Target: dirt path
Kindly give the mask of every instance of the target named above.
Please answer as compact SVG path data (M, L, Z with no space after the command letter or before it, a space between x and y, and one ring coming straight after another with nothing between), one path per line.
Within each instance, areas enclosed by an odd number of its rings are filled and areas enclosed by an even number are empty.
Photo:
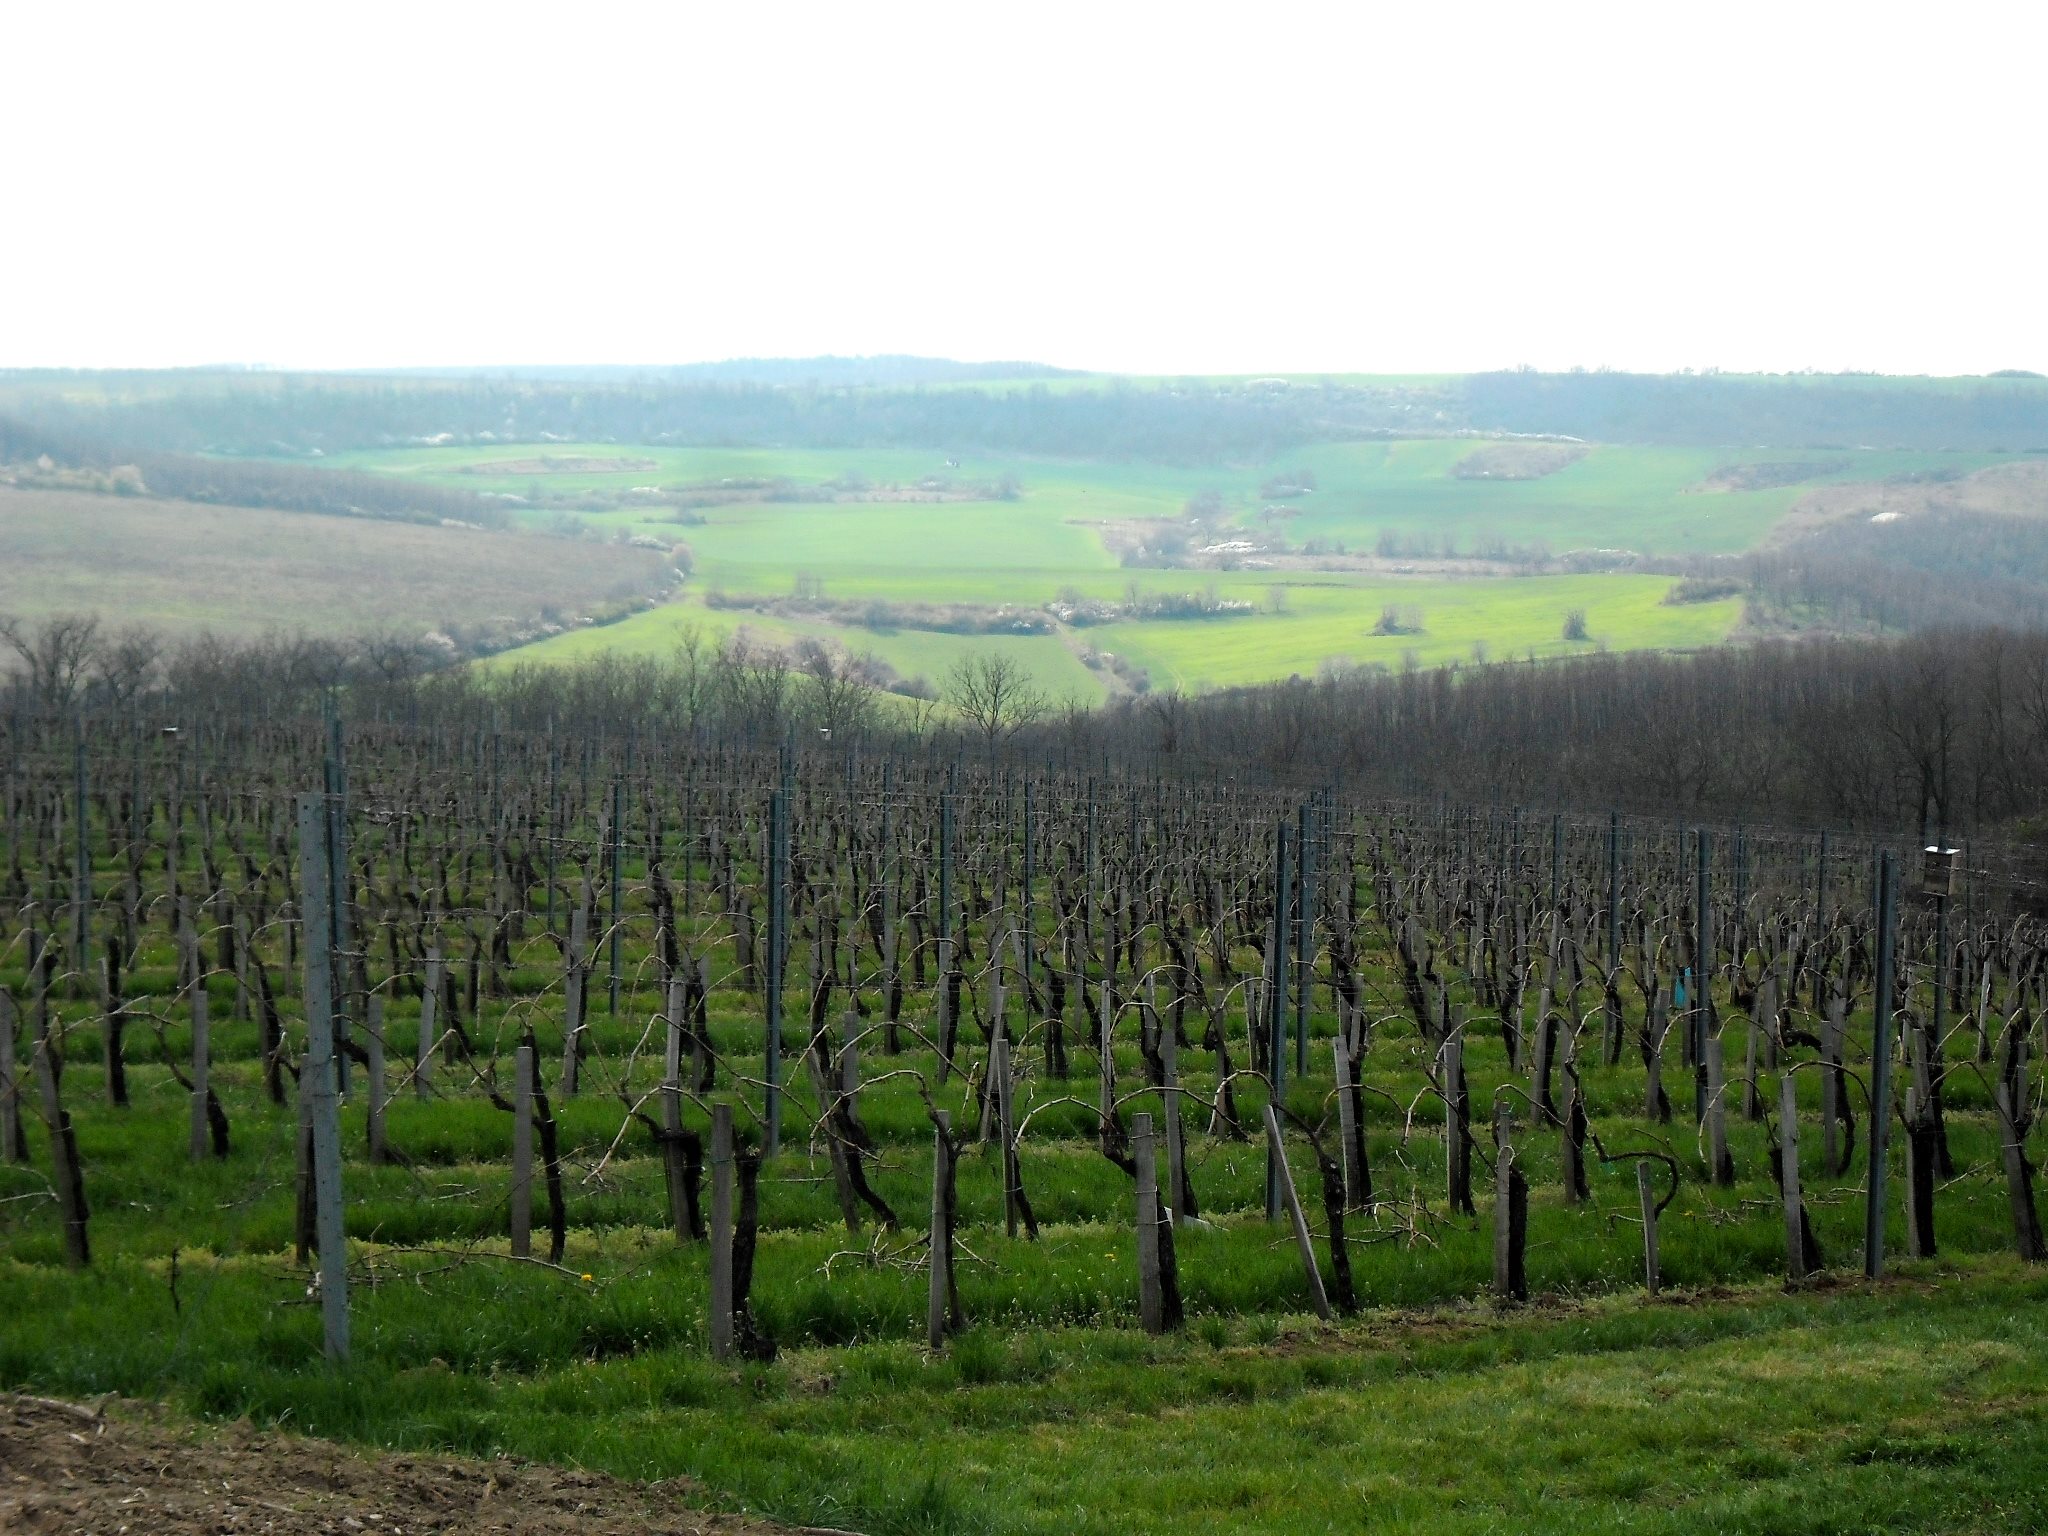
M0 1531L12 1536L220 1536L267 1532L271 1536L406 1536L426 1532L503 1536L613 1536L790 1536L790 1529L755 1520L691 1512L687 1483L632 1484L598 1474L541 1465L351 1450L324 1442L250 1428L179 1425L148 1405L110 1405L105 1413L0 1393Z

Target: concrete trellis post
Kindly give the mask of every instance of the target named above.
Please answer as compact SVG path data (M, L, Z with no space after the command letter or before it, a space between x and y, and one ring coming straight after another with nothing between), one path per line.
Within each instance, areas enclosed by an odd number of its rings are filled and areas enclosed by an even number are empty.
M725 1362L732 1357L735 1342L733 1253L735 1177L735 1154L732 1107L724 1103L713 1105L711 1135L712 1192L710 1229L709 1284L710 1313L708 1327L710 1352L715 1361Z
M348 1360L349 1326L337 1086L332 914L328 906L337 882L330 863L335 808L325 795L299 795L297 813L301 865L306 1009L309 1045L300 1089L310 1117L315 1231L319 1253L321 1297L327 1356L338 1364Z
M1271 1166L1276 1168L1281 1197L1288 1215L1307 1278L1311 1306L1322 1321L1331 1321L1333 1315L1315 1255L1311 1236L1286 1158L1280 1121L1274 1106L1269 1103L1264 1110Z
M1797 1098L1794 1074L1788 1070L1780 1075L1780 1180L1783 1209L1788 1281L1795 1284L1807 1279L1806 1233L1801 1190L1798 1143Z
M1132 1141L1136 1175L1136 1240L1139 1276L1140 1324L1147 1333L1157 1334L1165 1331L1163 1286L1160 1270L1159 1229L1159 1202L1153 1122L1150 1113L1137 1113L1132 1118Z

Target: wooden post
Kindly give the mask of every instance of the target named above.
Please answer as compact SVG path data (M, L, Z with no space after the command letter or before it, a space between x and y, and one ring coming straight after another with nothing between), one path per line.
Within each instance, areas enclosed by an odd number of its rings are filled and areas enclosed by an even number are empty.
M1354 1148L1358 1132L1355 1109L1350 1089L1350 1053L1345 1031L1341 1027L1333 1042L1333 1068L1335 1076L1342 1158L1344 1206L1348 1211L1357 1209L1358 1173Z
M1168 1177L1166 1200L1174 1226L1186 1226L1194 1218L1184 1199L1187 1178L1183 1126L1181 1116L1181 1091L1178 1078L1178 1031L1169 1019L1160 1026L1159 1043L1164 1079L1161 1092L1164 1109L1164 1122Z
M1164 1304L1160 1265L1159 1234L1159 1201L1152 1115L1138 1112L1132 1118L1132 1138L1136 1175L1136 1236L1139 1278L1140 1323L1146 1333L1157 1334L1164 1332Z
M1463 1042L1464 1024L1460 1008L1457 1022L1447 1031L1441 1053L1445 1109L1445 1133L1447 1198L1451 1211L1476 1215L1471 1182L1472 1143L1469 1128L1470 1098L1463 1066Z
M1495 1105L1494 1136L1495 1143L1494 1262L1494 1287L1497 1298L1503 1302L1519 1302L1528 1298L1525 1264L1527 1182L1516 1165L1510 1109L1504 1102Z
M384 997L374 993L366 1003L366 1036L367 1078L366 1131L368 1158L374 1165L387 1161L385 1123L386 1085L384 1026Z
M953 1069L952 1058L956 1033L955 1004L952 981L954 950L954 941L949 937L940 937L937 947L937 1003L938 1025L936 1074L938 1083L944 1085Z
M858 1232L860 1223L860 1208L853 1186L846 1145L841 1137L834 1108L835 1087L820 1063L818 1049L813 1046L803 1051L804 1059L819 1111L819 1132L823 1135L836 1197L848 1232Z
M305 973L304 988L309 1045L301 1088L310 1116L315 1231L318 1245L325 1346L330 1362L345 1363L350 1349L336 1054L332 896L339 877L334 868L333 837L340 810L326 796L308 794L297 797L297 826L300 844Z
M1107 1125L1115 1114L1116 1078L1113 1037L1114 1007L1110 984L1105 981L1100 984L1097 1016L1098 1080L1098 1112L1103 1125Z
M443 960L439 945L428 948L424 986L421 999L414 1079L415 1096L424 1100L432 1093L432 1054L439 1037L437 1025L443 982Z
M191 1161L200 1162L207 1158L209 1145L210 1043L209 1001L202 962L196 944L192 949L193 971L189 994L190 1017L192 1030L191 1065L192 1091L190 1097L189 1154Z
M661 1090L662 1155L671 1226L679 1242L690 1241L683 1152L680 1139L683 1127L681 1082L682 1046L686 1025L687 985L679 973L669 981L665 1014L664 1072Z
M2011 1084L2001 1081L1994 1086L1994 1097L2001 1150L2015 1235L2015 1246L2020 1258L2031 1263L2044 1258L2043 1234L2039 1216L2034 1204L2031 1171L2026 1159L2024 1145L2025 1122L2014 1108L2015 1100Z
M1018 1230L1020 1185L1012 1095L1010 1043L1007 1034L998 1034L992 1050L990 1096L995 1106L996 1128L1000 1145L1004 1198L1006 1235L1015 1239Z
M92 879L89 840L86 755L81 716L78 735L74 743L74 866L73 915L74 919L72 969L82 975L88 972L92 900Z
M1822 1050L1821 1114L1822 1126L1822 1168L1827 1173L1835 1176L1845 1171L1847 1161L1841 1146L1841 1125L1842 1054L1845 1029L1843 999L1832 992L1827 999L1821 1028Z
M1726 1186L1734 1184L1735 1174L1727 1139L1726 1120L1726 1084L1722 1034L1717 1030L1712 1030L1703 1037L1704 1070L1707 1093L1704 1118L1708 1137L1711 1174L1715 1184Z
M1892 1028L1895 897L1894 855L1887 849L1880 855L1877 900L1877 957L1873 1019L1872 1085L1868 1129L1869 1166L1866 1195L1864 1262L1866 1278L1875 1279L1882 1273L1884 1252L1888 1130L1891 1111L1890 1071L1893 1043Z
M16 1043L20 1019L11 993L0 987L0 1160L26 1164L28 1157L21 1118L20 1089Z
M620 998L624 836L623 813L623 784L621 778L615 777L612 785L610 870L609 891L610 920L608 930L609 973L608 978L608 1016L616 1018ZM575 1091L573 1078L565 1090L571 1093ZM628 754L630 767L630 744Z
M763 1157L773 1157L779 1150L781 1111L782 987L787 958L788 813L787 790L779 787L771 794L769 844L766 856L769 912L768 959L765 1005L764 1075L766 1080Z
M1788 1281L1796 1284L1807 1279L1805 1222L1802 1203L1798 1145L1797 1095L1794 1073L1788 1069L1780 1073L1780 1179L1784 1218Z
M1289 855L1289 825L1283 818L1276 827L1276 858L1275 897L1267 1004L1267 1048L1265 1063L1269 1081L1269 1103L1284 1104L1286 1056L1285 1046L1286 998L1289 970L1286 951L1289 927L1287 907L1292 886L1292 866ZM1276 1140L1268 1145L1267 1220L1278 1220L1283 1202L1284 1160Z
M927 1319L927 1344L934 1352L944 1347L952 1315L953 1279L953 1216L948 1196L953 1180L953 1151L950 1135L950 1113L934 1111L935 1127Z
M1644 1232L1644 1249L1646 1284L1647 1293L1653 1297L1658 1294L1661 1282L1657 1204L1653 1190L1650 1166L1647 1161L1637 1161L1636 1174L1639 1205Z
M516 1053L516 1069L510 1205L510 1251L514 1257L523 1258L531 1255L532 1176L533 1172L535 1055L533 1047L521 1046Z
M564 1055L559 1088L566 1097L577 1093L585 1023L588 966L584 958L587 941L587 913L580 903L572 914L570 947L564 973L565 1007Z
M62 1108L50 1041L46 1038L36 1043L34 1069L46 1120L50 1129L53 1172L63 1229L67 1264L74 1268L86 1268L90 1262L86 1206L74 1127L67 1111Z
M1935 1174L1935 1150L1932 1123L1924 1090L1917 1084L1906 1089L1904 1102L1906 1129L1906 1178L1904 1207L1907 1251L1911 1258L1935 1257L1937 1251L1933 1214ZM1918 1056L1922 1041L1917 1029L1912 1043Z
M297 1194L295 1217L295 1262L301 1265L311 1264L318 1245L318 1215L314 1168L313 1093L314 1070L311 1064L311 1056L308 1052L301 1060L296 1108L297 1120L295 1139L295 1189Z
M1281 1196L1289 1217L1298 1249L1304 1265L1313 1309L1322 1321L1332 1320L1332 1312L1314 1252L1311 1236L1285 1155L1280 1121L1275 1107L1269 1102L1264 1110L1269 1152L1269 1166L1276 1168Z
M709 1346L713 1359L722 1362L730 1360L734 1349L733 1264L735 1157L732 1109L729 1103L713 1105L711 1132L712 1193L710 1231L709 1288L710 1295Z

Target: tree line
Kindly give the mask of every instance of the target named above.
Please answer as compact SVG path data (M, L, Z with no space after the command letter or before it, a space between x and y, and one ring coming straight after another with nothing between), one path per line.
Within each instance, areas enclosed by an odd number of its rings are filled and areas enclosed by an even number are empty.
M1469 375L1459 393L1468 423L1500 430L1573 436L1594 441L1709 446L1730 444L1798 448L1967 449L2017 451L2048 448L2048 379L2024 373L1965 380L1907 379L1879 376L1648 375L1601 371L1554 373L1514 370Z
M30 624L0 616L9 708L65 715L156 696L171 716L181 709L257 718L292 714L325 690L347 689L355 715L462 729L567 730L608 737L631 732L768 746L800 734L838 744L1143 765L1164 772L1344 786L1390 795L1855 827L1934 840L1978 833L2027 838L2048 829L2048 634L1990 628L1933 630L1899 639L1816 639L1670 653L1597 654L1541 663L1509 659L1430 670L1332 670L1317 678L1195 696L1164 689L1099 706L1050 694L1006 657L975 656L936 680L902 680L872 658L816 641L781 649L740 630L718 638L689 630L668 656L604 653L558 665L464 666L405 636L371 634L344 641L285 635L233 641L210 635L174 642L79 615Z
M1910 831L1926 840L1994 830L2026 836L2044 827L2048 795L2048 634L1979 628L1931 630L1901 638L1774 641L1681 654L1647 652L1392 671L1358 669L1196 698L1167 693L1113 704L1084 723L1089 747L1112 753L1148 752L1466 802L1508 801L1729 820L1756 819Z
M503 502L475 493L399 480L393 477L250 458L222 458L136 446L131 442L94 438L0 416L0 469L11 483L206 503L424 523L454 521L494 528L506 527L513 521Z
M1106 381L1056 390L1037 380L1008 382L954 366L934 372L901 358L879 368L815 359L655 371L529 370L521 377L464 373L373 376L255 373L0 375L0 410L34 426L141 452L281 455L441 440L472 443L573 440L704 446L907 447L1197 463L1257 462L1307 443L1465 431L1564 436L1607 442L1697 445L1739 444L1814 450L1854 448L2017 450L2048 448L2048 381L2032 375L1953 380L1850 376L1655 375L1512 370L1416 384L1363 379Z

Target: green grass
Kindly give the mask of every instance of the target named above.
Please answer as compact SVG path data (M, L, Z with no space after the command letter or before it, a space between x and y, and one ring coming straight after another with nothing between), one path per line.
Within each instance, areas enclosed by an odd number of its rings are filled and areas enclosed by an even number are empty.
M1018 662L1040 690L1055 701L1074 699L1093 704L1105 697L1104 684L1057 635L971 636L908 630L882 632L815 621L784 619L745 611L708 608L698 601L683 601L634 615L614 625L576 631L509 651L481 664L486 670L531 662L565 661L608 653L670 656L687 631L693 628L708 640L744 630L761 644L787 646L802 638L825 639L881 658L906 680L922 676L938 686L958 657L977 654L1001 654Z
M1599 445L1565 469L1529 482L1457 478L1452 468L1482 443L1469 438L1313 445L1263 464L1213 468L1078 463L970 454L949 470L943 453L901 450L686 449L609 444L418 448L336 454L332 464L533 497L773 476L811 487L854 473L877 485L909 486L935 474L965 485L1014 475L1024 492L1012 502L743 503L702 508L702 524L678 525L664 509L633 505L576 514L598 531L687 541L697 561L690 597L712 592L778 599L814 578L828 600L1040 608L1066 590L1108 600L1132 584L1147 592L1205 589L1262 605L1274 584L1288 587L1288 611L1219 621L1129 622L1052 637L994 639L760 616L744 620L763 640L817 636L881 656L902 676L939 678L962 654L999 650L1018 658L1050 696L1098 702L1110 686L1073 655L1087 648L1114 652L1148 671L1152 685L1200 689L1315 674L1328 663L1390 665L1565 654L1564 613L1583 607L1594 642L1615 649L1695 647L1723 641L1741 616L1734 600L1677 609L1660 605L1668 580L1627 575L1482 577L1420 573L1120 569L1105 526L1173 516L1199 491L1220 492L1232 519L1259 527L1262 482L1283 467L1312 469L1318 486L1273 523L1296 548L1312 540L1368 556L1389 533L1406 546L1452 537L1466 554L1492 539L1509 545L1704 553L1731 553L1761 541L1811 485L1996 462L1993 455L1726 450ZM558 637L513 653L534 660L566 659L605 650L666 653L684 623L724 632L740 621L689 601L612 627ZM533 476L465 474L462 467L542 456L649 459L655 467L605 473ZM1750 492L1702 489L1714 469L1748 462L1811 463L1813 481ZM1423 609L1423 634L1375 637L1371 631L1386 604ZM530 506L520 514L536 521L554 514Z
M1721 641L1740 616L1740 600L1678 606L1663 606L1669 578L1598 575L1429 582L1303 581L1286 586L1287 612L1196 623L1145 622L1108 625L1088 632L1093 643L1124 655L1148 669L1155 687L1171 685L1193 690L1263 681L1297 672L1312 676L1317 664L1303 660L1397 667L1412 657L1425 665L1472 659L1479 648L1496 660L1583 653L1592 647L1562 640L1564 615L1572 608L1585 608L1591 641L1618 649L1695 647ZM1378 636L1371 632L1385 603L1420 608L1425 627L1421 634Z
M874 1533L1432 1532L2034 1532L2048 1516L2040 1472L2048 1447L2048 1278L2002 1260L1911 1270L1911 1278L1872 1290L1682 1294L1666 1305L1618 1297L1502 1315L1486 1308L1372 1316L1332 1331L1299 1317L1201 1327L1173 1338L1069 1327L973 1330L936 1359L902 1341L789 1351L775 1365L719 1369L669 1326L671 1273L656 1257L591 1287L502 1266L435 1273L429 1263L387 1265L385 1285L359 1303L358 1362L344 1374L306 1363L318 1323L281 1267L186 1257L181 1310L172 1311L166 1266L120 1262L78 1280L0 1260L11 1325L0 1351L0 1379L58 1392L164 1392L182 1409L384 1446L527 1456L648 1478L690 1475L721 1505Z
M1595 445L1576 464L1534 480L1459 479L1449 471L1480 444L1469 439L1317 445L1288 456L1317 474L1317 491L1293 503L1300 514L1287 523L1290 539L1323 537L1369 551L1381 534L1455 536L1465 551L1487 536L1515 544L1542 543L1556 553L1583 548L1625 549L1654 554L1722 554L1738 552L1759 543L1812 484L1876 479L1928 469L1975 469L2003 460L1994 454L1808 451ZM1806 462L1829 468L1812 482L1755 491L1700 490L1704 478L1721 465Z
M1217 573L1219 594L1263 604L1274 585L1284 583L1287 611L1201 621L1123 622L1071 631L1069 637L964 636L907 629L881 631L705 607L689 599L603 628L577 631L510 652L495 662L568 660L607 651L666 656L690 625L711 636L744 627L766 643L785 643L802 636L828 638L878 655L904 676L940 680L958 656L999 651L1022 662L1040 687L1054 698L1100 699L1105 683L1075 657L1082 646L1117 654L1146 669L1153 687L1197 690L1317 673L1328 662L1399 667L1411 656L1425 665L1472 660L1479 652L1498 660L1580 653L1602 644L1616 649L1697 647L1719 642L1740 618L1740 600L1666 607L1670 578L1609 575L1422 581L1325 574ZM1115 596L1129 576L1150 591L1188 590L1201 573L1151 571L1071 583L1090 595ZM1371 631L1387 604L1421 608L1426 629L1419 635L1376 636ZM1590 645L1562 640L1564 615L1574 607L1587 610Z
M1585 1206L1561 1198L1557 1134L1523 1125L1517 1155L1531 1183L1529 1270L1538 1305L1504 1312L1490 1302L1491 1229L1483 1168L1476 1219L1444 1212L1441 1124L1425 1095L1430 1049L1402 1018L1391 960L1369 926L1361 982L1377 1026L1367 1058L1369 1148L1383 1208L1349 1230L1364 1315L1329 1329L1307 1319L1304 1272L1285 1228L1263 1220L1261 1151L1189 1126L1190 1174L1212 1226L1176 1239L1189 1326L1162 1340L1138 1332L1130 1183L1090 1142L1093 1058L1077 1049L1072 1082L1045 1072L1036 1026L1019 1026L1024 1180L1044 1228L1037 1243L1004 1236L998 1165L976 1149L960 1165L961 1295L971 1327L938 1356L922 1348L924 1276L915 1266L932 1170L925 1106L910 1072L936 1076L932 1051L865 1044L861 1114L879 1150L875 1184L905 1219L900 1235L844 1232L823 1159L802 1144L814 1102L799 1078L789 1102L790 1140L764 1181L754 1303L784 1351L774 1364L724 1368L705 1358L706 1251L662 1231L663 1175L646 1132L625 1111L659 1071L644 871L630 864L624 998L614 1018L596 980L584 1094L557 1098L570 1228L566 1275L506 1260L511 1119L445 1068L438 1099L397 1098L388 1131L408 1166L366 1164L361 1076L344 1116L355 1357L345 1372L323 1366L304 1272L290 1262L296 1115L262 1096L254 1026L232 1019L232 978L212 978L216 1081L235 1127L226 1161L187 1162L185 1098L160 1061L190 1049L159 901L129 971L131 1109L107 1106L99 1061L99 1002L81 978L66 978L53 1001L93 1213L94 1268L64 1271L40 1129L31 1166L0 1168L0 1387L164 1397L186 1411L387 1446L549 1458L642 1478L690 1475L716 1504L871 1533L1434 1532L2032 1532L2048 1517L2048 1272L2005 1259L2010 1227L1983 1081L1955 1044L1944 1098L1958 1175L1937 1197L1941 1260L1904 1264L1879 1288L1848 1280L1860 1251L1862 1158L1840 1178L1818 1169L1815 1073L1801 1072L1808 1208L1831 1275L1802 1295L1781 1292L1782 1230L1769 1176L1770 1128L1730 1111L1735 1187L1708 1184L1690 1123L1646 1124L1640 1065L1580 1055L1592 1126L1611 1148L1668 1145L1685 1180L1660 1229L1669 1300L1643 1303L1633 1169L1595 1164ZM504 995L465 1021L503 1083L507 1043L531 1023L552 1089L563 1038L558 960L536 917L514 952ZM738 986L729 945L713 940L710 1022L725 1097L752 1123L763 1060L758 1000ZM1317 987L1308 1073L1289 1079L1288 1105L1311 1123L1328 1113L1332 1017ZM1475 1013L1466 1056L1476 1104L1514 1081L1495 1023ZM1290 1158L1324 1250L1316 1171L1296 1136ZM1216 1059L1198 1048L1181 1057L1190 1093L1212 1091ZM392 988L387 1037L413 1039L417 1003ZM1114 1051L1127 1089L1145 1072L1128 1019ZM966 1090L957 1076L936 1095L967 1124ZM19 947L0 952L0 985L21 988ZM683 931L703 944L721 920L698 910ZM928 1029L930 994L912 991L907 1022ZM1443 956L1455 1000L1469 1001L1452 949ZM1731 1063L1741 1062L1745 1025L1730 1012ZM1240 1081L1240 1113L1257 1114L1261 1089ZM265 940L275 975L289 976L275 930ZM871 1002L873 955L857 960ZM378 833L357 850L378 868Z

